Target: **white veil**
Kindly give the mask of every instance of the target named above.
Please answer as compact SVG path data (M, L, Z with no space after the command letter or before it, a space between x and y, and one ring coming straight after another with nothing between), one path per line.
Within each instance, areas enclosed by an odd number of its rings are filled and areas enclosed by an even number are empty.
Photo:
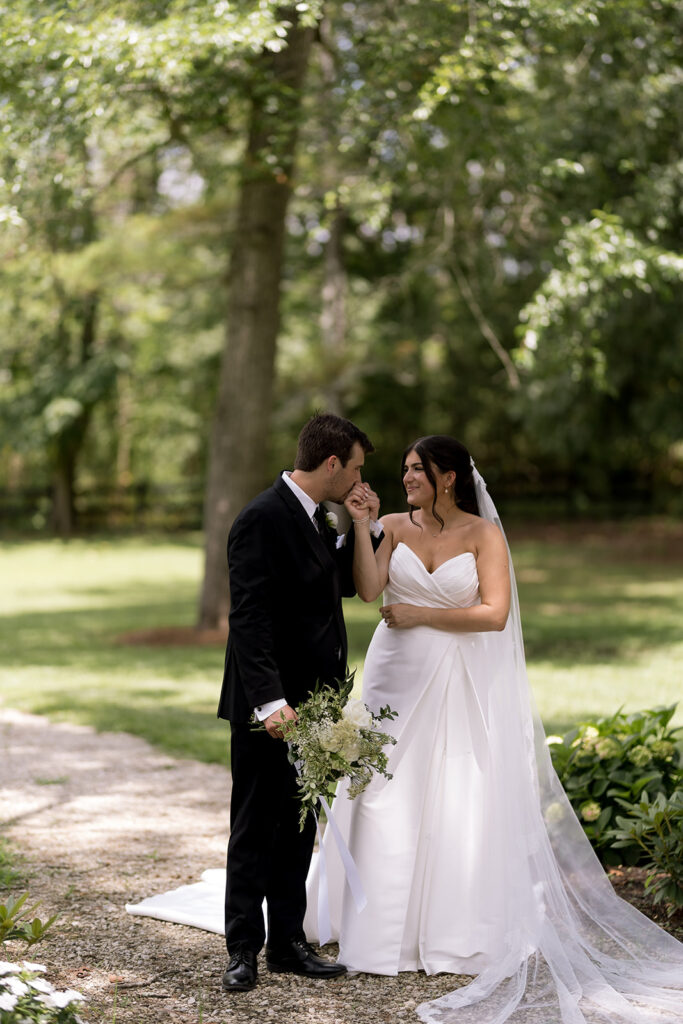
M526 670L517 588L510 558L512 594L510 617L504 632L491 635L499 660L509 666L499 700L505 706L491 712L504 716L505 751L496 752L505 768L501 784L511 805L509 877L501 881L516 905L527 908L510 928L501 962L484 970L472 983L417 1008L420 1018L428 1024L650 1024L683 1023L683 945L615 894L568 800L552 766L542 725L532 701ZM472 463L479 514L505 531L482 478Z

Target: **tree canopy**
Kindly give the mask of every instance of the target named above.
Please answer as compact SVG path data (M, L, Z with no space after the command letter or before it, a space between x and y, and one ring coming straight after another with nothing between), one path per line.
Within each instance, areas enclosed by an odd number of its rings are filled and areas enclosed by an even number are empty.
M313 408L327 407L356 418L377 444L372 476L397 501L395 462L406 440L441 430L459 435L504 493L537 495L557 489L581 502L643 492L658 508L674 507L683 479L683 429L681 315L680 11L672 0L421 0L276 4L270 0L73 3L18 0L1 6L0 129L0 486L51 485L54 525L72 529L79 487L207 479L211 423L220 436L218 382L235 343L236 274L250 229L240 215L247 186L258 179L287 197L265 220L266 228L282 217L284 247L276 275L262 282L260 301L272 303L277 344L258 369L260 414L267 430L239 437L254 379L227 402L233 451L243 442L243 492L265 484L291 457L296 431ZM283 75L297 33L310 33L305 76L298 85ZM231 471L217 454L216 474Z

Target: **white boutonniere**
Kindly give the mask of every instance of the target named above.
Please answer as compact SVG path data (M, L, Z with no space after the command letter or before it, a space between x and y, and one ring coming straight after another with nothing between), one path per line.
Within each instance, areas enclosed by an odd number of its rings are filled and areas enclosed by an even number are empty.
M336 514L327 510L325 514L325 519L327 526L337 532L338 518Z

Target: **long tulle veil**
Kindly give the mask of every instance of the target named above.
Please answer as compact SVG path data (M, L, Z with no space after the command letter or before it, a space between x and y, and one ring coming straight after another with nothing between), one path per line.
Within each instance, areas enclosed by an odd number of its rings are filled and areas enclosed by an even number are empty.
M513 807L515 844L510 856L510 876L504 882L528 908L518 928L511 929L503 959L465 986L417 1008L420 1018L429 1024L605 1024L683 1022L683 945L617 896L596 857L552 767L542 725L533 703L526 671L517 588L510 557L512 600L507 628L491 640L498 645L497 655L506 665L506 731L511 747L505 752L510 774L505 780ZM472 465L479 513L505 532L484 480Z

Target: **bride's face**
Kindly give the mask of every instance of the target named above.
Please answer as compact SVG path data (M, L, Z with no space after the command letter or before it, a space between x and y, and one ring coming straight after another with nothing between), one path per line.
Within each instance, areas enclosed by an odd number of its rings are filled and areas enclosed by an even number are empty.
M428 477L422 460L418 453L413 450L407 454L404 466L403 481L409 504L423 508L431 508L434 501L435 489ZM442 472L431 463L429 469L436 483L436 490L437 500L444 495L450 497L450 490L454 482L455 476L454 471Z
M433 504L434 490L425 472L424 465L418 453L413 450L406 457L403 475L403 483L406 491L409 504L420 507Z

